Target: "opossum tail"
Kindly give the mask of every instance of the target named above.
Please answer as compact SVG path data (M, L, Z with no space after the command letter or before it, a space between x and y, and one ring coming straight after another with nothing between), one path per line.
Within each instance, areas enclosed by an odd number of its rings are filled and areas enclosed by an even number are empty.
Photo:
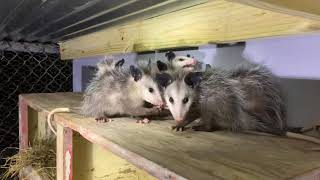
M290 138L298 139L299 140L303 140L315 143L316 144L320 144L320 139L315 137L305 135L297 133L290 132L286 132L286 134L285 135Z
M70 112L71 112L71 108L56 108L52 110L51 110L48 115L47 118L47 122L49 127L52 132L56 135L57 133L56 129L53 127L51 122L52 120L52 118L55 113Z
M296 133L287 131L283 134L286 138L287 137L291 139L303 140L306 141L311 142L316 144L320 144L320 139L315 137L310 136L298 133ZM273 136L275 137L278 135L263 132L253 131L247 130L249 131L244 131L244 133L255 135L269 136Z

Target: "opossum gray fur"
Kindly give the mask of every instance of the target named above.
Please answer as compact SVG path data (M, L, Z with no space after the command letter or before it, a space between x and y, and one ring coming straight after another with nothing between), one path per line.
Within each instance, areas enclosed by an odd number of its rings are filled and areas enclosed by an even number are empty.
M206 64L205 69L205 71L208 71L212 69L211 65L210 64Z
M107 58L101 61L97 64L97 73L96 71L95 77L99 77L106 73L107 72L109 72L116 68L121 68L125 62L125 61L126 60L122 59L118 61L116 61L112 59L107 59Z
M203 124L193 128L196 130L202 130L209 131L219 129L229 129L233 131L253 130L275 134L280 134L286 129L284 104L277 84L273 79L272 73L262 66L253 66L247 67L238 68L232 72L220 70L216 68L203 72L191 72L189 73L181 72L171 84L165 89L165 99L170 110L175 120L179 122L178 125L188 123L184 120L191 107L197 107Z
M48 115L47 120L49 126L52 132L56 134L56 132L51 123L53 114L60 112L73 112L82 114L86 116L92 116L96 118L96 120L107 120L109 117L126 115L141 116L148 116L167 115L167 112L163 112L159 113L159 107L164 104L157 84L148 73L147 68L143 71L132 66L128 69L121 68L124 62L123 59L118 61L108 60L109 61L104 60L98 64L98 70L95 75L89 86L87 87L81 107L70 108L66 107L53 109ZM153 107L145 107L146 102L156 106ZM150 92L151 88L153 92Z
M138 116L143 116L158 115L159 113L158 108L147 108L143 107L144 103L147 102L159 107L164 104L157 84L149 74L147 70L142 70L130 65L130 69L118 68L108 71L100 77L95 77L86 89L81 109L81 114L88 116L92 116L97 119L110 117L127 115Z
M200 125L191 127L195 130L212 131L222 129L227 129L236 132L246 132L256 134L260 132L286 136L290 138L304 140L318 144L320 144L320 140L316 138L287 131L285 104L281 95L279 86L271 72L266 67L250 64L250 65L239 67L232 71L225 71L215 68L211 68L204 72L181 72L173 78L170 79L168 75L162 74L168 83L165 92L165 100L174 118L178 122L172 129L181 130L191 122L200 117L201 121Z
M95 74L95 78L97 79L99 78L107 72L111 72L112 70L122 68L122 67L125 62L125 60L123 59L116 61L112 59L109 59L105 58L104 60L100 61L97 65L97 70ZM49 112L48 116L47 117L47 122L49 127L54 134L56 134L56 131L51 122L55 113L70 112L80 113L80 107L72 108L68 107L64 107L62 108L56 108Z

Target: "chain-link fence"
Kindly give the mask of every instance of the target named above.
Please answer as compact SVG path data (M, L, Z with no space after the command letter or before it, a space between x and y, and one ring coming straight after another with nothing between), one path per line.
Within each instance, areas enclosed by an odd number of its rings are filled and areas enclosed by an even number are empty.
M18 110L18 95L25 93L61 92L68 92L72 91L72 61L61 61L58 54L48 54L44 51L35 53L31 52L21 52L6 50L0 50L0 151L7 147L18 147L18 135L19 137L18 128L18 117L19 119ZM6 152L2 156L8 155L15 152Z

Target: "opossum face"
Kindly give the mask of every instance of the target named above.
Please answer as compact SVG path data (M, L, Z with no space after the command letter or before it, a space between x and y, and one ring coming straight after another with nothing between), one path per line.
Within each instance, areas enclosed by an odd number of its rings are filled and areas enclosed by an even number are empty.
M163 106L164 104L163 100L162 99L159 88L155 81L149 76L145 76L147 75L143 76L139 83L137 82L142 89L142 96L144 100L148 102L157 106Z
M182 81L175 81L166 88L165 92L165 96L166 104L175 120L178 121L183 121L185 118L186 114L187 114L194 99L194 90L185 83Z
M186 56L178 56L172 60L172 65L174 69L179 69L181 68L187 71L191 71L194 70L196 63L197 65L197 60L196 60L193 58Z
M130 66L130 69L132 77L136 84L136 87L138 87L143 100L157 106L162 107L164 104L158 85L152 77L148 75L142 74L144 73L140 70L132 66Z
M168 60L171 64L172 66L175 70L180 69L182 69L186 71L190 71L194 70L195 67L198 62L198 61L191 57L189 56L191 55L183 56L176 56L173 52L169 52L165 54Z
M200 74L198 73L190 73L185 76L183 80L177 80L172 83L166 88L164 97L165 95L166 104L168 107L172 115L176 121L181 121L185 120L186 116L189 111L192 104L195 100L196 96L196 92L197 93L195 89L198 84L200 81Z

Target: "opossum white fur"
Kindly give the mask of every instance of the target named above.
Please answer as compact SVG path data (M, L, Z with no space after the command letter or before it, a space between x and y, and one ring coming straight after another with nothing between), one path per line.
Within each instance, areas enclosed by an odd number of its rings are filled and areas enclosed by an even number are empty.
M155 63L157 63L157 70L160 72L165 72L171 74L175 72L180 70L187 71L192 71L196 69L196 65L198 64L198 61L190 56L191 55L183 56L176 56L176 54L171 51L170 51L166 53L167 60L168 62L166 63L162 61L159 60Z
M95 74L95 78L99 78L104 74L118 68L121 68L125 62L125 60L123 59L116 61L112 59L109 59L105 58L97 64L97 70ZM79 112L80 108L80 107L76 108L71 108L73 109L67 108L56 108L49 112L48 116L47 117L47 122L49 127L54 134L56 134L56 130L53 127L51 122L52 120L52 118L55 113L72 112Z
M158 85L150 75L147 69L142 70L130 65L130 69L118 68L106 73L100 77L95 77L86 89L81 109L82 114L88 116L92 116L96 118L127 115L138 116L143 116L156 115L158 112L156 108L147 108L143 107L144 103L147 102L156 106L163 106L164 103L162 99Z
M49 113L47 120L49 126L52 131L56 133L51 123L52 115L59 112L76 112L88 116L92 116L96 118L104 118L124 115L143 116L162 115L157 108L164 105L158 86L151 76L146 73L148 73L146 69L143 71L132 66L128 69L121 68L125 60L120 60L120 61L108 63L105 61L99 64L97 73L88 87L87 87L81 107L71 108L58 108ZM145 101L156 106L152 108L145 108L144 105ZM167 115L167 113L163 113L163 115Z
M252 65L252 66L238 68L233 71L229 72L213 68L205 72L179 72L173 79L169 79L169 84L165 90L164 97L172 115L178 124L174 127L178 130L182 128L197 118L201 118L201 125L192 127L196 130L209 131L221 129L226 129L237 132L258 131L278 135L284 135L291 138L307 140L315 143L320 144L318 139L286 131L286 116L285 107L278 87L273 78L271 72L264 67Z
M109 59L105 58L104 60L100 61L97 65L97 69L98 69L95 75L95 77L99 77L106 73L107 72L109 72L116 68L121 68L122 66L125 62L125 61L126 60L122 59L118 61L112 60L114 59Z

